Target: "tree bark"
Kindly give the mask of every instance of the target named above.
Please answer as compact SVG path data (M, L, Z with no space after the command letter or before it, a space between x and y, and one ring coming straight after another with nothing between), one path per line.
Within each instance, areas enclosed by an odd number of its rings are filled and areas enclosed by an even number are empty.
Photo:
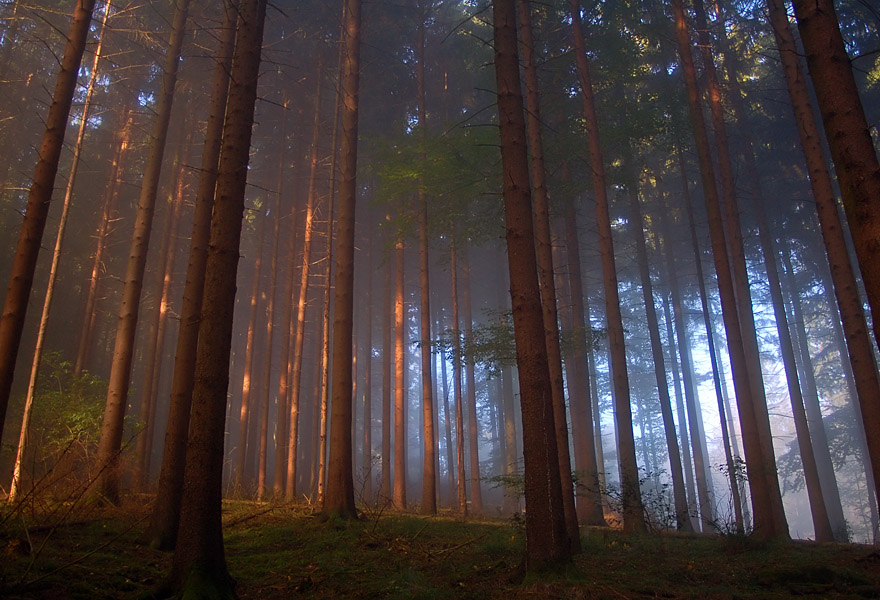
M171 39L166 53L161 88L156 107L156 114L138 202L138 208L125 276L103 421L96 459L100 475L96 491L114 505L119 502L119 473L118 466L122 440L124 419L129 388L141 293L152 227L153 216L171 113L181 51L185 34L189 0L177 0L172 25Z
M243 0L240 5L238 36L233 62L212 222L205 278L204 297L212 299L202 307L192 407L192 430L189 437L178 541L172 564L171 582L173 590L183 597L235 598L225 561L221 519L221 491L226 407L237 270L250 145L266 8L266 0Z
M537 272L525 127L517 51L515 5L513 0L495 0L494 5L494 48L504 191L506 234L517 361L520 379L524 458L525 465L524 484L526 504L526 568L532 572L552 568L569 559L571 548L565 525L552 400L552 393L546 345L533 342L544 338L544 326Z
M332 401L330 455L327 490L322 510L324 514L350 518L356 518L353 484L351 425L352 419L352 338L354 251L358 119L358 92L359 88L361 5L359 0L347 0L344 21L346 27L344 64L342 82L342 119L341 174L337 231L336 270L333 332L332 385Z
M561 352L560 348L556 290L554 275L549 208L549 195L546 178L538 85L538 79L531 23L531 3L527 0L518 0L522 57L524 67L529 147L531 155L531 169L537 256L545 336L552 389L552 397L565 522L573 554L581 552L581 545L572 478L572 464L569 448ZM580 431L593 431L589 425L584 429L582 421ZM580 397L580 403L590 400ZM576 421L572 410L572 422Z
M394 446L393 493L392 500L394 507L400 510L406 510L406 429L405 414L406 392L405 361L404 340L405 336L404 325L404 242L400 240L395 244L394 255L395 288L394 307Z
M173 548L176 542L184 477L187 438L189 427L199 327L204 287L206 261L222 137L236 27L237 1L225 2L223 27L215 54L217 62L214 70L210 103L191 233L189 259L183 298L172 382L170 406L157 494L148 532L151 547L166 550Z
M604 285L611 368L614 391L615 415L618 433L618 450L621 479L621 495L623 512L624 530L628 532L640 532L646 530L644 511L640 494L638 468L636 460L625 346L619 296L603 159L599 139L598 118L594 102L591 78L582 29L579 0L570 0L575 55L582 100L586 132L588 141Z
M462 518L466 518L468 514L466 485L464 438L464 420L462 382L461 372L463 360L461 338L458 293L458 274L455 235L453 232L450 237L450 259L452 306L453 364L453 377L454 399L456 418L455 434L456 444L456 482L458 513Z

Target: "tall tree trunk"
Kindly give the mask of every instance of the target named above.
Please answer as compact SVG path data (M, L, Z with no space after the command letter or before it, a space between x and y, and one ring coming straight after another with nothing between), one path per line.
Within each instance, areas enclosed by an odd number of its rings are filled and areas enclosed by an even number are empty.
M22 223L11 270L10 281L0 319L0 438L3 430L18 352L37 261L47 218L73 97L77 83L77 78L89 31L95 0L84 0L76 4L49 111Z
M332 412L331 418L330 463L327 489L322 512L346 518L356 518L353 484L351 425L352 419L352 335L353 289L358 115L358 100L360 61L360 35L361 13L360 0L347 0L344 21L346 27L344 64L342 82L342 121L341 174L337 236L335 293L333 335Z
M364 448L363 452L364 466L363 502L369 505L373 502L374 494L373 486L372 435L372 361L373 343L372 338L373 316L372 272L373 266L372 245L372 236L367 239L366 274L367 281L365 295L365 328L363 344L365 348L363 427L363 438Z
M689 37L681 0L672 1L679 53L685 77L689 110L697 147L704 194L708 215L711 240L726 332L743 434L755 519L754 534L761 538L788 538L787 526L780 522L775 510L774 491L779 489L773 459L765 454L759 429L770 424L760 424L758 404L763 400L754 394L743 342L742 331L731 267L726 245L713 165L711 159L708 137L701 107Z
M391 344L392 332L391 314L393 310L392 299L392 282L390 261L386 257L385 266L384 299L382 312L383 316L383 368L382 391L382 445L380 498L383 503L391 501L392 495L391 468L391 368L393 352ZM386 221L391 217L386 216Z
M762 451L773 518L779 531L784 533L782 537L789 537L788 529L777 476L774 450L764 387L753 305L751 301L749 278L746 265L732 163L721 97L721 92L715 68L711 42L708 35L703 0L693 0L700 48L703 57L704 77L708 90L708 102L712 120L719 167L726 233L747 364L754 402L754 412L758 426L757 430Z
M327 473L327 444L328 412L330 380L330 323L332 263L333 259L332 244L334 217L333 193L328 196L327 222L325 236L325 249L326 265L323 290L324 294L322 317L322 339L320 369L320 436L318 488L318 503L323 504ZM352 386L350 397L352 401L355 396L354 376L356 372L354 347L352 341L350 351L352 358ZM353 409L351 409L349 420L349 445L351 446L351 432L353 420ZM352 481L351 485L353 495L353 464L352 462L351 475ZM354 337L352 328L352 340ZM350 458L353 462L353 454Z
M23 412L20 434L13 466L13 475L7 499L9 503L15 502L20 486L23 455L26 449L29 426L36 394L36 386L41 363L49 316L53 300L68 218L78 171L86 129L88 123L92 97L97 76L106 25L109 13L109 1L105 3L103 17L98 35L98 41L91 69L85 97L76 141L73 150L73 155L62 207L49 274L46 293L42 309ZM8 46L13 43L7 40Z
M449 389L447 375L447 359L441 354L440 360L441 364L441 375L443 386L444 414L444 420L446 448L447 481L449 502L450 508L455 506L454 494L455 486L455 477L454 473L455 465L452 447L452 421L449 403Z
M569 558L571 547L565 525L552 400L552 391L546 345L533 342L544 338L544 326L537 273L525 126L518 59L514 0L496 0L494 4L494 48L504 191L506 234L517 362L520 378L525 468L524 483L526 505L526 568L533 572L553 567Z
M319 154L321 87L322 65L319 61L316 73L317 88L315 93L314 114L311 147L310 170L304 226L302 255L299 290L297 305L296 328L293 350L293 362L292 366L290 408L288 426L288 439L287 472L285 490L285 497L292 500L296 494L297 462L297 449L299 433L299 419L302 382L302 369L308 292L310 285L310 271L315 207L317 196L317 178Z
M418 208L420 279L420 328L421 342L420 347L422 390L423 434L423 475L422 498L420 508L421 514L435 514L437 510L437 475L435 470L436 448L432 370L431 334L428 221L427 193L422 181L419 187ZM418 7L419 19L417 37L417 96L419 133L422 146L419 159L422 166L426 166L425 143L427 126L426 119L425 66L425 21L426 17L425 0L419 0Z
M394 254L395 289L394 308L394 456L393 481L393 505L399 510L406 510L406 425L405 418L406 388L404 340L405 336L404 325L405 316L404 295L404 242L400 240L395 245Z
M842 202L850 228L872 316L875 339L880 344L880 207L876 201L880 196L880 163L861 102L849 56L846 51L832 0L792 0L811 78L841 190ZM862 416L869 431L875 430L880 424L880 396L862 400ZM880 439L868 440L875 480L880 476Z
M821 490L827 510L830 527L834 540L844 542L848 541L845 521L834 469L830 453L830 447L825 430L808 342L800 296L797 292L789 247L787 241L782 237L782 263L786 272L785 277L788 298L792 309L794 336L797 341L805 387L804 394L806 418L810 435L815 453L815 459ZM816 534L818 540L818 530Z
M572 552L577 554L582 550L575 504L571 459L569 448L561 352L559 342L559 331L557 309L557 299L552 251L548 192L546 179L538 86L538 79L531 23L531 3L527 0L518 0L521 35L522 60L524 65L529 147L531 158L532 191L535 215L536 246L545 336L552 389L552 396L565 521ZM587 398L579 398L580 403L588 402ZM573 409L571 421L575 421ZM580 431L584 429L582 419Z
M96 323L98 299L98 292L104 266L104 256L111 228L112 216L115 210L120 184L120 173L122 169L122 160L131 146L131 132L133 124L133 114L130 105L118 112L120 117L114 142L115 149L110 166L110 172L104 194L101 217L96 236L96 247L89 279L83 320L73 372L73 377L78 378L89 365L89 356L91 351Z
M153 216L163 159L188 11L189 0L177 0L173 17L170 43L166 52L161 89L158 98L151 140L138 202L138 207L125 276L103 421L97 452L97 464L100 473L97 492L114 504L119 502L119 475L118 466L131 372L141 293L152 227Z
M152 546L164 550L174 548L179 523L180 505L184 481L187 436L189 428L199 328L204 287L206 261L222 137L237 19L237 1L231 0L224 3L224 22L215 55L217 62L214 70L210 103L195 205L188 263L172 381L170 406L157 494L148 532L148 538Z
M281 242L281 204L285 194L284 177L287 164L287 97L281 101L281 150L278 154L278 178L276 186L275 215L275 230L272 239L272 256L269 289L269 305L266 309L266 319L268 327L266 345L266 367L263 373L263 394L264 404L269 404L270 382L272 374L272 340L274 331L276 284L278 280L278 254ZM276 398L277 410L275 421L275 459L272 477L272 495L279 499L284 497L284 478L287 472L287 394L278 394ZM281 373L287 371L287 362L279 363ZM282 321L281 326L287 331L288 321ZM296 203L291 200L291 212L295 210ZM285 303L289 296L284 298Z
M476 516L483 515L483 504L480 483L481 479L479 453L479 424L476 408L476 388L474 359L470 356L465 356L465 380L467 395L469 460L470 464L471 513ZM463 255L464 270L463 285L463 313L465 344L470 345L473 338L470 267L466 246Z
M461 517L466 518L468 514L466 487L464 439L464 420L462 382L461 372L463 361L461 339L458 294L458 279L457 256L454 232L450 237L450 259L452 306L452 317L453 325L451 329L453 337L453 349L452 353L453 365L453 382L456 419L455 437L456 441L456 470L457 510Z
M225 415L237 271L248 162L266 8L266 0L242 0L240 7L240 19L228 100L227 117L220 160L205 279L204 296L212 300L202 307L192 409L193 427L189 437L185 482L177 546L172 564L171 584L182 597L235 598L225 561L221 519L221 488Z
M566 248L567 252L570 296L568 316L573 348L566 360L575 452L575 467L581 481L578 492L577 509L579 520L587 526L605 526L601 496L604 491L598 475L599 469L595 450L597 446L593 426L595 416L592 409L591 386L587 371L588 365L585 354L586 347L593 342L586 337L587 327L585 319L584 295L580 255L577 231L577 214L573 204L568 207L566 214Z
M176 251L176 243L180 207L183 202L184 184L184 164L187 158L191 134L177 146L172 166L176 180L169 191L162 239L156 267L154 287L154 301L147 317L149 328L149 336L142 379L140 407L140 420L144 427L137 439L136 454L139 462L136 468L134 489L140 492L144 492L149 481L149 473L155 428L155 420L159 380L164 351L164 337L167 318L172 273Z
M635 172L634 165L630 164L632 180L629 184L629 193L631 217L636 247L636 261L638 266L652 351L655 375L673 486L673 496L677 528L681 531L692 531L688 510L681 459L669 392L663 350L654 300L645 239L648 235L644 230L644 221L638 197L638 176Z
M716 351L712 326L710 320L710 313L700 250L696 230L688 183L685 174L683 154L679 146L678 151L679 166L682 177L683 194L688 221L689 231L704 322L706 333L720 422L721 426L734 514L734 519L737 531L744 532L741 485L736 476L737 471L734 456L736 452L736 445L731 443L729 432L732 428L727 417L723 393L723 384ZM661 212L661 225L663 229L663 238L670 245L672 239L666 215ZM666 253L669 278L676 272L673 252L667 247Z
M248 475L253 466L253 455L254 449L251 437L252 424L254 417L250 401L253 385L255 342L259 301L259 294L262 270L262 253L264 244L265 226L265 219L261 217L257 227L255 257L253 271L253 278L250 296L250 309L248 326L246 338L239 423L238 443L239 449L239 456L235 488L238 493L244 492L244 487L249 486Z
M843 47L831 2L817 0L812 7L802 2L795 2L795 9L808 58L808 63L844 197L844 204L857 249L866 285L871 279L871 290L877 294L878 276L871 277L870 265L876 265L864 244L874 234L876 253L877 206L867 199L880 197L877 186L866 196L860 195L880 183L880 173L860 105L835 106L836 98L858 101L848 57ZM773 27L806 161L843 327L851 366L855 381L864 430L874 431L880 428L880 380L851 263L849 259L831 182L821 149L821 135L813 114L806 83L798 62L798 56L784 6L780 0L768 0L768 9ZM867 440L875 494L880 490L880 439L870 435ZM873 173L857 173L848 162L855 159L860 145L874 157ZM879 315L876 308L880 302L869 294L876 339ZM853 147L845 151L841 146L852 142ZM825 47L820 56L818 45ZM864 136L869 146L864 148Z
M583 110L589 149L604 285L611 367L614 391L615 415L618 433L618 451L621 476L621 491L623 508L624 530L628 532L644 531L646 527L639 487L639 476L635 453L624 335L622 322L603 159L599 139L598 119L594 101L591 78L582 29L579 0L570 0L575 56L583 104Z

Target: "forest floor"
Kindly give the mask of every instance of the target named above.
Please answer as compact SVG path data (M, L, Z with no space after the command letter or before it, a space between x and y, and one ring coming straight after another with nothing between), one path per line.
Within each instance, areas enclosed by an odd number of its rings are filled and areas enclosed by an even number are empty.
M240 600L303 598L544 598L628 599L667 598L769 599L776 598L880 598L880 552L872 546L799 542L791 544L762 543L743 536L699 536L662 533L630 537L617 530L599 528L582 531L584 550L564 572L545 579L522 581L523 525L521 519L459 521L450 516L425 517L378 511L368 512L357 522L320 522L306 507L245 502L224 502L225 552ZM24 525L31 516L0 512L0 599L132 599L144 597L161 582L169 568L171 555L151 549L140 540L149 503L145 497L127 507L64 519L61 525Z

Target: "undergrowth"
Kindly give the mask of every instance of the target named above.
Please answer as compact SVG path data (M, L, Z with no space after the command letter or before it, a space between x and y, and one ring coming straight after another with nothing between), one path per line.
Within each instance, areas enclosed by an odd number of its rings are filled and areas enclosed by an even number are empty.
M664 534L629 536L605 527L582 530L584 552L563 569L538 578L522 579L523 529L516 519L463 522L448 514L431 518L376 510L357 521L321 521L303 506L227 501L224 505L226 556L241 600L301 598L739 598L880 598L880 553L867 546L811 543L776 544L757 542L743 536L706 537L694 535ZM12 599L135 599L156 588L168 571L171 555L153 550L138 540L144 526L145 500L137 497L128 508L108 510L52 526L16 518L7 520L0 530L0 597Z

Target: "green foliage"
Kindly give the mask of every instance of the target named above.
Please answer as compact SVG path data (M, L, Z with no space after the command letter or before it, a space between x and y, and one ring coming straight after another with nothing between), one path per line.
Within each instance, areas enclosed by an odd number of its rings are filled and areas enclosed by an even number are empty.
M59 353L46 353L43 359L36 392L32 424L32 440L39 440L41 453L46 457L62 451L74 442L86 445L96 444L99 436L106 396L106 381L87 372L74 379L71 363L62 359Z

